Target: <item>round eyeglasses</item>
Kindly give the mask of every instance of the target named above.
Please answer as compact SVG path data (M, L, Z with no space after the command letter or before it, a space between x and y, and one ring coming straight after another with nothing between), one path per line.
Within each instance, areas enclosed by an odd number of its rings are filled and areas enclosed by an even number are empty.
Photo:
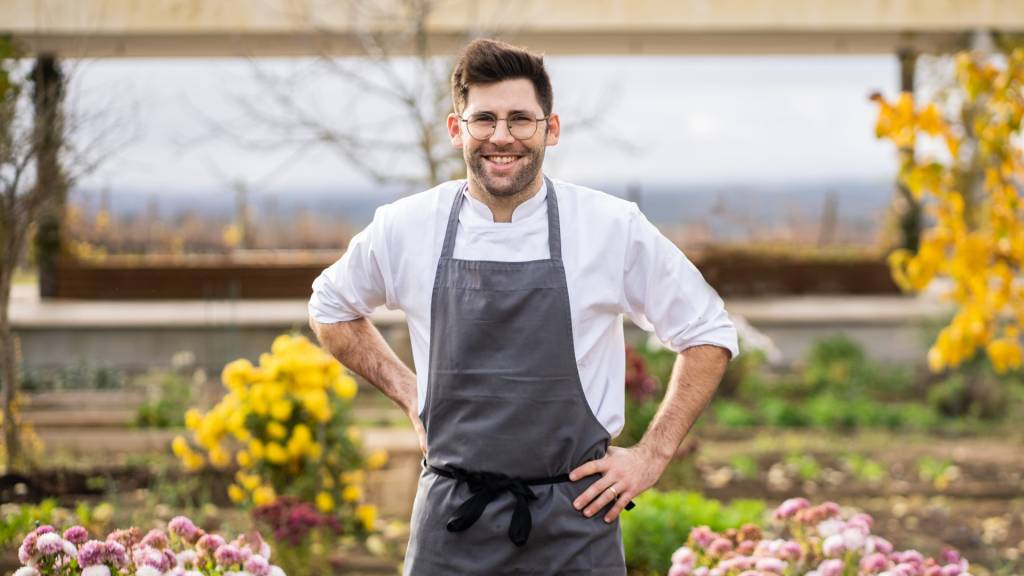
M527 140L533 137L537 131L539 123L547 121L550 117L536 118L526 114L513 114L506 118L498 118L490 114L476 114L468 118L460 118L461 121L465 122L470 136L477 140L485 141L491 138L495 132L499 121L505 121L511 136L517 140Z

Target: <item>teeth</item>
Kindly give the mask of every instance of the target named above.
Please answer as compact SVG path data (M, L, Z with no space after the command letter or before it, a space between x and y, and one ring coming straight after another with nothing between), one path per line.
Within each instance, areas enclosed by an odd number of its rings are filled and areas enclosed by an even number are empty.
M488 159L493 162L499 164L506 164L513 161L517 158L513 156L489 156Z

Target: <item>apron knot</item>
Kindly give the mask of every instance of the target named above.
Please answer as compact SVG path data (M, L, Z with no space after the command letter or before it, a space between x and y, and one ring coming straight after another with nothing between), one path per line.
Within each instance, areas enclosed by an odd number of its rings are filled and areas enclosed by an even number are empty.
M449 519L446 526L448 531L457 532L466 530L478 520L490 502L506 491L512 493L516 501L508 533L510 540L518 547L525 545L532 528L532 518L529 511L529 501L538 499L524 480L498 473L486 472L470 472L450 465L447 470L458 482L466 482L473 495L460 505Z

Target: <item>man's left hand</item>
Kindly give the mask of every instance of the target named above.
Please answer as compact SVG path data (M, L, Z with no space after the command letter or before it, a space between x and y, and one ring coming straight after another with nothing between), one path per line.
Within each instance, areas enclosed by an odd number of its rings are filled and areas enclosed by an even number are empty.
M615 504L603 519L607 522L613 522L631 500L655 484L667 465L641 445L628 448L610 446L604 458L588 462L570 472L570 480L574 481L596 473L603 475L584 492L574 500L574 507L589 518L615 500Z

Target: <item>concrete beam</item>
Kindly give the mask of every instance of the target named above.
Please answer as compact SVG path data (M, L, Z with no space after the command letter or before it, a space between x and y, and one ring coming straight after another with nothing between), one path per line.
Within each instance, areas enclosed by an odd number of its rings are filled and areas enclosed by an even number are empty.
M553 54L689 54L888 53L907 48L920 52L942 52L965 47L976 30L1016 33L1024 31L1024 13L1019 0L550 0L524 0L511 5L500 0L453 0L439 2L426 23L431 51L449 55L470 36L485 32ZM379 0L372 2L305 0L149 0L0 0L0 34L11 34L33 53L55 53L67 57L192 57L354 55L364 54L360 34L370 31L402 39L410 20L395 15L402 0Z

